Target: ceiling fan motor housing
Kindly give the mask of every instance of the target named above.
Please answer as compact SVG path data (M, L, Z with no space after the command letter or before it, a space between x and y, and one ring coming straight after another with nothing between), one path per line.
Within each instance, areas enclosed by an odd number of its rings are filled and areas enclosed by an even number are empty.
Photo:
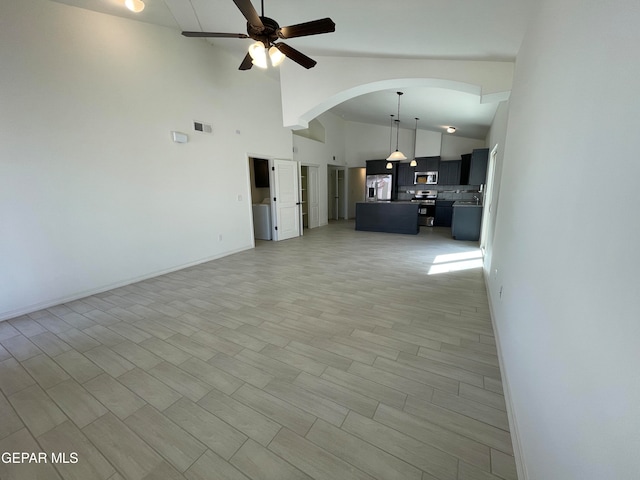
M253 40L260 41L268 48L276 40L280 37L276 33L280 27L276 21L267 17L259 17L263 24L264 28L252 25L247 21L247 33Z

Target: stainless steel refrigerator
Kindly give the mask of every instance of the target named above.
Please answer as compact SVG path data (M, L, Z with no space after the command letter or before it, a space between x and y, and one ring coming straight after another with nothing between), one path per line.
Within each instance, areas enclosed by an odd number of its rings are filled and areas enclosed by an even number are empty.
M366 188L365 195L366 201L387 201L391 200L392 192L393 176L390 174L381 174L379 175L367 175L366 180Z

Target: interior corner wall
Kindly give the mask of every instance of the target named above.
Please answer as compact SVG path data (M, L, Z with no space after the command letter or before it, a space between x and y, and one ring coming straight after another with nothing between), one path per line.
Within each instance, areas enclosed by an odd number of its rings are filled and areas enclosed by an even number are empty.
M179 31L85 10L46 0L22 0L18 2L0 2L0 84L0 229L0 320L247 248L253 246L248 158L249 152L279 158L291 158L291 132L283 127L279 80L258 71L238 72L238 61L203 40L180 37ZM193 120L212 124L212 135L193 131ZM188 144L172 143L170 131L188 133Z
M578 0L540 0L518 55L510 104L498 211L488 287L503 361L503 373L508 384L521 454L520 471L522 480L588 480L637 478L640 471L640 380L637 367L640 363L640 297L636 240L640 235L640 217L636 213L640 142L640 97L638 93L640 29L640 9L636 0L614 0L607 2L586 2Z

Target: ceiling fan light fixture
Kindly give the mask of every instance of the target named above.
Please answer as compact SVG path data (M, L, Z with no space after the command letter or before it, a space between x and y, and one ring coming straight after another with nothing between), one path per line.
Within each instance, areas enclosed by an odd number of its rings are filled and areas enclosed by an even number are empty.
M446 128L447 133L449 133L451 134L456 132L456 127L450 126Z
M267 60L266 49L263 43L258 41L250 45L248 51L252 59L252 63L258 67L265 69L268 67Z
M138 13L144 10L145 6L144 2L141 0L125 0L125 6L131 11L135 13Z
M269 49L269 56L271 64L274 68L278 66L283 62L286 57L277 47L273 46L272 45Z

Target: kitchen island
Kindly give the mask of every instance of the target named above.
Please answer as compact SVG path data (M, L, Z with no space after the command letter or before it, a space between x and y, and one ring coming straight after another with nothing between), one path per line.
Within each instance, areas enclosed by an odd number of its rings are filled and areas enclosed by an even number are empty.
M398 201L378 201L376 202L365 202L356 204L356 215L355 230L407 234L419 234L418 211L419 203Z

